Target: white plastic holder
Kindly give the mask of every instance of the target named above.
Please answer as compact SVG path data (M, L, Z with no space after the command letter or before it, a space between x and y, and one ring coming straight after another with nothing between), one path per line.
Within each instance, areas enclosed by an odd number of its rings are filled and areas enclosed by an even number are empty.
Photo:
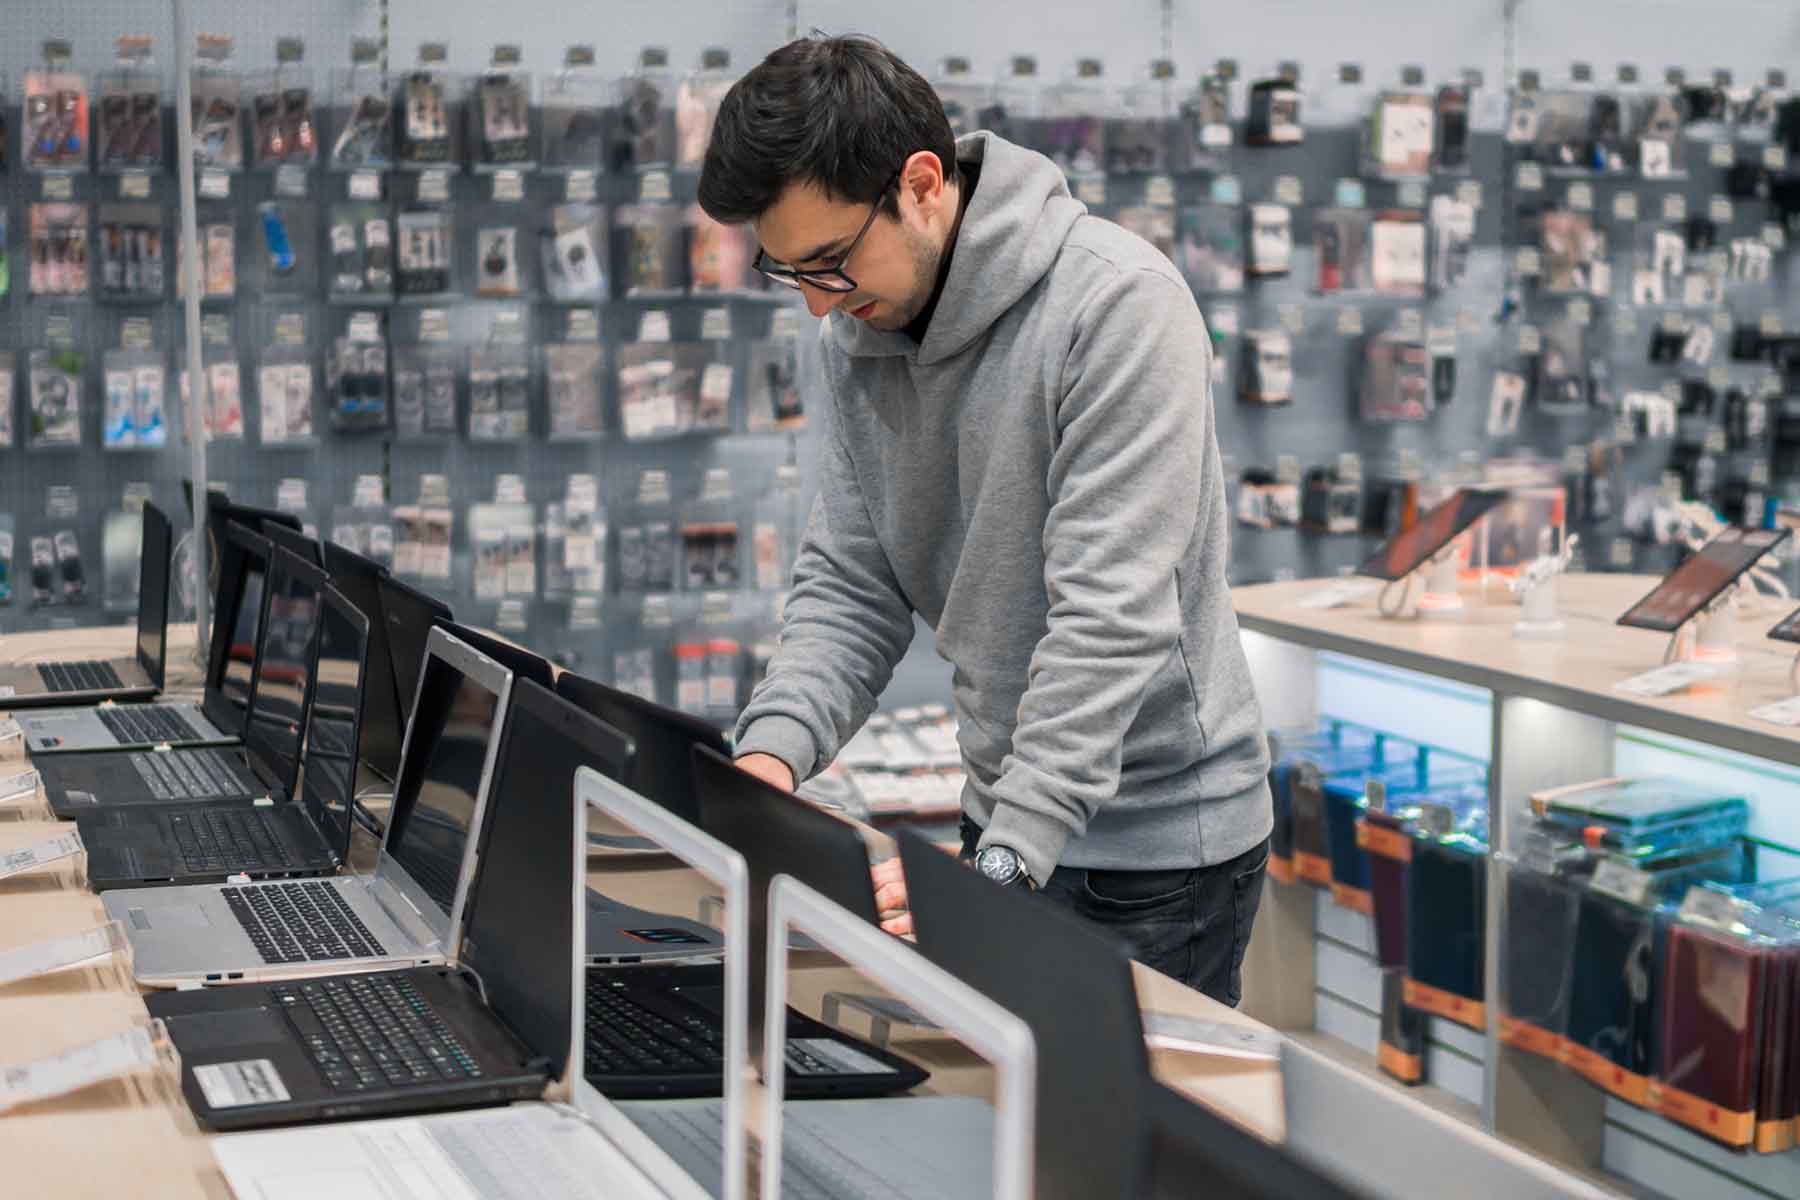
M1459 571L1457 559L1452 547L1448 547L1431 561L1426 577L1425 590L1418 603L1417 612L1420 617L1435 619L1455 618L1461 615L1465 606L1459 590Z
M1514 636L1521 639L1552 639L1561 637L1566 632L1566 623L1559 617L1558 605L1560 576L1552 575L1536 582L1522 593L1522 615L1514 628Z

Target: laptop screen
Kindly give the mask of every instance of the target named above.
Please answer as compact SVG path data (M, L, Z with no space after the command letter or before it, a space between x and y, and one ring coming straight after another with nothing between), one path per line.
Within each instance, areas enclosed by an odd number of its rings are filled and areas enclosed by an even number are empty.
M398 772L405 718L397 695L385 623L381 616L380 585L386 572L378 563L330 541L323 546L327 571L332 583L369 621L368 662L364 677L366 692L363 698L360 731L360 756L369 767L390 781Z
M437 657L427 658L422 702L413 718L411 736L418 744L409 755L397 787L386 851L449 917L453 911L457 883L477 803L488 747L499 717L499 694Z
M323 583L322 574L285 551L277 550L271 558L259 653L253 675L249 715L243 739L254 761L260 759L280 784L291 789L298 763L301 731Z
M145 503L143 518L139 581L137 642L137 660L159 690L164 682L169 589L169 569L171 549L171 528L167 517L152 504Z
M425 659L429 632L435 622L452 618L449 607L424 593L389 576L382 579L379 587L380 603L395 684L402 729L411 718L420 671Z
M450 634L508 669L518 679L528 679L549 691L554 688L554 672L546 659L513 643L447 619L441 622Z
M553 1076L566 1067L569 1037L571 905L575 771L585 765L615 777L631 754L631 745L623 736L530 681L515 679L492 787L495 801L486 820L477 876L469 896L462 958L484 979L489 1006L535 1051L553 1060Z
M322 566L323 560L319 540L294 529L285 522L266 518L261 521L261 531L276 546L287 550L311 565Z
M340 593L330 588L325 591L320 616L313 702L307 719L302 780L304 800L340 858L347 854L350 837L358 749L359 717L364 705L364 681L367 671L369 621Z
M692 825L700 822L700 803L694 786L693 748L698 744L728 757L729 749L722 731L695 718L567 671L557 677L557 694L631 738L636 748L633 762L622 782L632 791L655 802Z
M270 550L267 539L234 522L228 526L221 563L207 685L207 716L227 734L241 734L245 724L253 666L260 632L265 578Z

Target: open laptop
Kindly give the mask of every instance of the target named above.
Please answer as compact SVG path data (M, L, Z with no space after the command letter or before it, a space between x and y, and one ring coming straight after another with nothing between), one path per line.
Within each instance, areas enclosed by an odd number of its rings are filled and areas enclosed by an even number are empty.
M271 679L272 672L258 669L245 748L257 773L278 776L283 793L292 799L272 807L162 806L81 818L80 826L88 853L88 874L96 890L127 886L198 884L240 875L266 879L328 874L348 860L350 833L334 776L334 756L355 755L361 685L367 658L367 619L334 589L326 587L317 595L318 621L302 680ZM285 586L284 565L298 561L281 551L271 572L272 592ZM321 775L310 787L297 788L305 745L305 768ZM259 656L260 665L279 663L282 650L267 645Z
M452 620L452 611L446 604L389 574L380 581L378 590L383 622L386 628L397 697L401 705L403 720L410 721L417 682L423 661L428 634L434 626Z
M398 772L401 747L411 696L402 701L394 676L387 624L382 615L381 584L389 572L381 565L332 541L323 545L325 568L332 583L370 620L369 669L366 675L360 743L360 762L383 779L391 782ZM428 625L418 635L421 648Z
M18 714L31 756L105 749L144 749L159 745L227 745L240 740L247 714L250 682L260 636L263 591L270 553L268 540L235 522L226 524L221 560L216 562L218 585L214 592L214 618L202 703L174 702L47 709Z
M526 884L502 912L489 890L471 911L465 944L466 964L483 975L490 1011L521 1043L544 1060L547 1103L520 1103L501 1108L218 1136L210 1146L234 1194L247 1197L380 1196L387 1200L440 1200L444 1197L526 1197L536 1200L704 1200L710 1190L685 1174L603 1094L582 1078L580 1049L586 1024L581 946L584 807L571 802L560 822L508 821L488 841L489 865ZM538 937L510 936L514 925L539 913ZM506 924L492 936L486 931L489 911ZM562 887L544 886L558 862ZM730 1200L743 1196L740 1151L737 1181Z
M636 751L629 773L621 782L638 794L650 798L692 825L700 822L700 804L694 781L692 750L697 744L729 757L729 746L719 728L692 716L565 670L556 679L557 694L634 740ZM653 851L659 849L647 839L589 831L589 847L601 851Z
M248 802L283 803L290 797L294 755L267 738L253 744L250 735L261 721L264 734L281 725L296 733L312 657L321 597L327 585L321 571L278 549L271 560L243 747L184 747L164 749L75 753L53 756L39 765L41 779L51 811L64 821L118 810L177 804L243 805Z
M600 817L653 841L723 895L727 956L722 972L725 1018L718 1030L725 1082L722 1100L626 1101L618 1109L646 1131L685 1177L702 1181L713 1196L733 1200L745 1192L747 1145L761 1136L765 1173L774 1147L780 1147L781 1175L761 1193L801 1198L947 1196L964 1200L1030 1196L1029 1182L1014 1169L993 1170L996 1112L980 1099L938 1096L842 1100L812 1099L781 1106L781 1123L772 1130L755 1129L746 1099L751 1075L748 977L752 870L742 855L638 794L594 772L577 776L577 795ZM969 1048L1000 1066L997 1092L1011 1137L1012 1161L1029 1163L1022 1140L1029 1136L1033 1047L1025 1027L866 922L784 875L774 887L794 894L773 904L874 983L929 1010ZM839 1050L816 1042L785 1006L785 960L764 981L779 1017L769 1024L771 1053L784 1067L764 1071L779 1094L798 1098L806 1078L790 1064ZM592 1056L602 1035L590 1021L583 1081L594 1082ZM608 973L588 972L589 1011ZM762 938L781 941L783 931L764 930ZM781 1041L788 1033L802 1039L798 1048Z
M588 766L615 780L627 774L635 747L621 733L533 682L516 677L492 788L494 816L487 822L483 836L496 837L501 813L518 809L536 813L539 821L553 819L572 796L572 782L578 769ZM683 917L636 908L586 888L587 959L590 965L631 964L716 957L722 952L723 940L713 927ZM471 904L479 894L489 867L484 866L471 885ZM489 863L488 855L478 852L478 862Z
M189 1100L200 1119L212 1128L240 1128L333 1116L384 1114L536 1098L567 1066L571 995L569 940L575 933L568 892L579 879L569 848L574 767L555 786L547 779L514 778L508 795L506 746L530 748L572 723L603 744L602 758L615 761L629 749L618 736L529 681L514 681L494 786L495 798L474 849L477 884L469 888L461 937L452 941L445 965L335 979L157 994L149 1002L181 1052ZM217 1105L218 1094L199 1087L211 1063L236 1073L245 1059L257 1060L263 1081L275 1080L288 1098L265 1103ZM247 1046L244 1033L261 1029L261 1041Z
M0 709L13 710L73 704L148 699L161 691L165 676L172 531L167 517L153 504L144 503L140 550L138 605L135 650L131 657L101 660L71 660L24 665L0 664Z
M440 963L454 950L453 931L460 928L475 849L471 837L485 817L501 722L512 684L505 669L440 630L432 631L418 689L417 713L410 722L392 814L374 873L295 883L266 882L110 892L104 898L108 917L121 921L133 943L133 975L149 986L270 981Z

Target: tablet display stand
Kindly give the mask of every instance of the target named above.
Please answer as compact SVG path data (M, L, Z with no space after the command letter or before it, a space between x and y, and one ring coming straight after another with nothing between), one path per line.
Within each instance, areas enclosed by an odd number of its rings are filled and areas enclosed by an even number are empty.
M1704 607L1671 633L1663 658L1663 665L1686 661L1696 661L1726 666L1737 662L1736 639L1737 625L1733 609L1733 602L1740 587L1744 586L1741 581L1726 588Z
M1460 615L1465 606L1459 591L1458 565L1454 547L1460 536L1434 555L1420 568L1399 579L1386 582L1379 595L1377 607L1380 615L1387 619L1420 618L1445 618ZM1423 591L1413 600L1415 581L1423 581Z
M1549 549L1554 531L1542 530L1539 555L1519 577L1509 582L1510 591L1521 597L1523 614L1514 627L1514 636L1523 639L1552 639L1562 636L1567 626L1558 613L1559 581L1570 565L1580 536L1571 533L1565 538L1560 552Z

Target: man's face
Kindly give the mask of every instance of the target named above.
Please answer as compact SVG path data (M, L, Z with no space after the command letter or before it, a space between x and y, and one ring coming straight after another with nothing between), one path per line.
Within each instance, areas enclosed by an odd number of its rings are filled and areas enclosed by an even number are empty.
M955 193L944 187L933 155L922 153L912 161L926 160L931 169L921 172L910 165L899 184L899 216L880 211L846 260L842 257L870 216L871 205L838 202L812 182L790 184L777 202L753 223L753 230L767 257L801 270L840 267L857 285L849 294L826 291L803 281L800 287L810 312L820 318L836 308L883 331L900 331L918 315L929 298L949 226L943 222L945 196L950 198L953 217Z

